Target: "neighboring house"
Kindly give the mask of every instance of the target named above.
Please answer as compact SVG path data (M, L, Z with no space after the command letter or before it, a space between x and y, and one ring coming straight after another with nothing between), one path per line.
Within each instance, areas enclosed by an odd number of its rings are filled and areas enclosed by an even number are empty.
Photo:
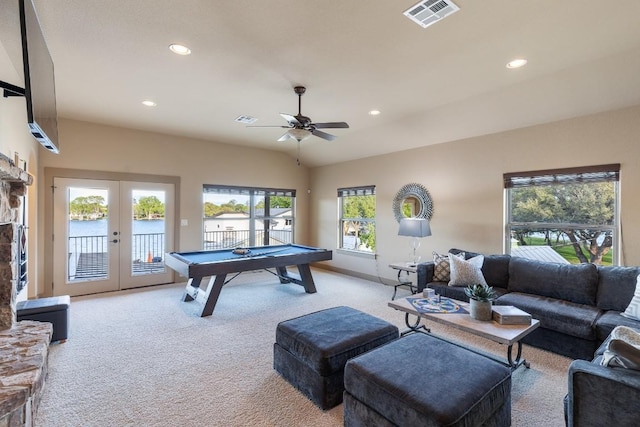
M217 248L247 246L252 245L250 241L250 223L251 219L249 213L245 212L234 212L230 213L224 213L208 218L204 218L204 240L207 247ZM270 240L270 244L292 243L291 238L292 227L291 208L272 208L270 213L271 217L269 221ZM257 235L261 236L264 231L264 210L258 208L255 213L254 226ZM256 239L256 245L263 243L260 239Z
M249 230L248 220L250 219L249 213L245 212L233 212L231 213L222 213L213 217L204 219L204 232L238 230ZM292 230L291 208L271 208L271 217L269 230ZM255 225L256 229L263 229L263 220L261 219L255 219ZM258 218L264 217L264 209L257 209L255 215Z

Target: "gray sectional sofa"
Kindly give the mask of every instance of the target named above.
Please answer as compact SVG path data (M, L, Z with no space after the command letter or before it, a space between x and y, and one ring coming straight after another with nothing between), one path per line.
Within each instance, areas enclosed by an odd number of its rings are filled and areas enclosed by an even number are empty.
M596 352L592 361L580 360L574 360L569 367L568 378L568 392L565 399L565 422L568 427L597 427L601 426L634 427L639 424L640 410L640 371L621 367L602 366L601 362L606 349L608 340L606 340Z
M524 343L576 359L591 360L598 347L604 342L615 326L622 325L640 329L640 322L620 315L629 304L633 296L640 267L596 266L592 264L571 265L544 262L506 255L485 255L482 271L486 281L498 294L495 304L516 306L540 320L540 327L523 339ZM433 282L434 263L430 261L417 265L417 287L420 292L427 286L435 289L436 293L446 297L467 301L463 287L448 286L448 282ZM466 259L479 254L464 250ZM452 253L463 252L457 249L451 249Z

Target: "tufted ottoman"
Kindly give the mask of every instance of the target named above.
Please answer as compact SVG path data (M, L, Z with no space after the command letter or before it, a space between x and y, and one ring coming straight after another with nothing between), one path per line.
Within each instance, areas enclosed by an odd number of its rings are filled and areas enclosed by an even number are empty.
M511 422L511 370L497 362L456 345L427 334L414 333L348 361L344 373L344 426L509 426Z
M344 389L343 382L344 366L348 359L398 338L399 332L397 327L383 320L349 307L341 306L323 310L280 322L276 329L276 341L274 345L274 369L284 378L323 410L329 409L341 403Z

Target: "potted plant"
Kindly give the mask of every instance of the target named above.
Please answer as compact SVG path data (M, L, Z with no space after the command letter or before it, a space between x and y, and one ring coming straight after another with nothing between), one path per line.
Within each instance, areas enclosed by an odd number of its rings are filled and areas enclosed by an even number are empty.
M475 284L473 285L469 285L465 290L465 294L470 298L470 316L476 320L487 321L492 320L492 302L496 295L494 289L486 284Z

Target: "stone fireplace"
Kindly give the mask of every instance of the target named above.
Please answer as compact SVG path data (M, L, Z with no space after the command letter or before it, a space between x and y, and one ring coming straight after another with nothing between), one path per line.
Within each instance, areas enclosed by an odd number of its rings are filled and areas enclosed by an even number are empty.
M25 171L14 165L12 161L5 156L0 155L0 331L13 327L16 321L16 298L19 291L27 284L26 277L26 237L24 223L24 207L22 198L26 193L27 186L32 184L34 178Z
M0 154L0 427L9 426L32 426L47 373L48 350L53 330L51 323L28 321L17 322L17 295L27 284L27 260L23 197L26 193L27 186L32 184L33 177L15 165L9 158Z

